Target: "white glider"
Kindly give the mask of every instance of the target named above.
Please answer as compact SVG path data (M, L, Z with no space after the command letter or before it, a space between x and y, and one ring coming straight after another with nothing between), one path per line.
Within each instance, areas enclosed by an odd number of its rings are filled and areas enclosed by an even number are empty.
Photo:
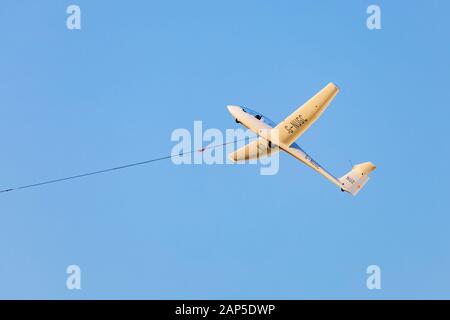
M338 87L332 83L330 83L307 102L301 106L278 125L263 115L250 109L238 106L227 106L229 111L235 119L236 122L241 124L257 134L259 138L230 154L230 158L234 161L243 161L271 155L277 152L281 149L299 160L319 173L340 188L342 192L347 192L356 195L363 187L369 179L369 174L377 168L372 162L361 163L353 166L351 170L340 178L337 178L320 165L314 160L302 149L295 142L320 116L339 91Z

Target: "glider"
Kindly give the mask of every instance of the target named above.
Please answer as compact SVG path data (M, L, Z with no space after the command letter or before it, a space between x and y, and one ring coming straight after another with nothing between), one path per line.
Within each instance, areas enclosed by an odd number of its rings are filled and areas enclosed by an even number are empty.
M230 159L236 162L261 158L259 157L270 156L281 150L286 152L311 168L323 176L341 189L341 191L350 193L354 196L362 189L369 179L369 174L377 168L372 162L366 162L354 165L350 171L340 178L337 178L309 156L295 141L318 119L339 91L338 87L332 83L329 84L280 123L278 125L263 115L248 108L230 105L227 108L237 123L241 124L258 135L258 139L251 142L239 149L233 152L229 155Z

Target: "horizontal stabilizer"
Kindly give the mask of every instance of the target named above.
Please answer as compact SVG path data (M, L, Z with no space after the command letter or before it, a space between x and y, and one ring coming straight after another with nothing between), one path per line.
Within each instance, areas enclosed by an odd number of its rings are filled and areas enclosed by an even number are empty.
M358 164L352 167L352 170L339 179L341 183L341 190L351 193L354 196L362 189L369 179L369 174L377 168L373 163L369 162Z

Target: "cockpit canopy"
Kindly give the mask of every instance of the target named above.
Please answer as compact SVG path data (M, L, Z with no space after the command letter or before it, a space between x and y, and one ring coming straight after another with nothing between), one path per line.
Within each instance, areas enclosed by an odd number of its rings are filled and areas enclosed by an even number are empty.
M253 116L257 119L262 121L266 123L272 127L275 127L277 124L273 121L268 118L262 114L251 109L246 107L241 107L243 111Z

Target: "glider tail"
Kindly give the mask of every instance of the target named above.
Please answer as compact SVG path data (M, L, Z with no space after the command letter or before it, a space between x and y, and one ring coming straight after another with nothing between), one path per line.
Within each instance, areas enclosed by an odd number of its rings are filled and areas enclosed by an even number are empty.
M341 190L351 193L354 196L362 189L369 179L369 174L377 168L373 163L369 162L364 162L366 163L361 163L353 166L351 171L347 173L342 177L338 179L341 183Z

